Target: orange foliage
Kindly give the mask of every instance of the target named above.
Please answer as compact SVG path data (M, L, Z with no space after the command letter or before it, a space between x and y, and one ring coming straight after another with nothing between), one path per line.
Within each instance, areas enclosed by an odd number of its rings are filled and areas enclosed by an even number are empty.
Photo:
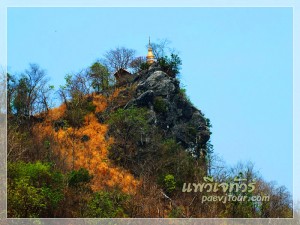
M48 120L57 120L63 116L66 110L66 106L67 105L63 104L57 108L55 108L49 111L48 116Z
M105 96L99 95L97 95L93 97L93 103L96 107L96 108L95 112L98 113L98 112L102 112L106 109L107 105L107 98L103 97Z
M111 100L118 97L118 96L121 91L127 89L123 87L124 88L116 88L113 94L111 95L110 100Z
M85 116L85 120L84 125L78 129L71 127L60 129L56 132L53 126L53 121L62 118L66 109L65 104L59 107L51 110L46 120L42 123L37 124L34 128L34 132L37 134L38 140L36 141L43 141L45 137L51 135L58 144L56 145L54 150L66 164L69 169L78 169L82 167L87 169L93 176L92 187L95 191L100 190L106 187L113 187L118 186L124 193L134 193L140 182L133 177L130 173L121 168L114 166L108 158L108 147L113 142L112 138L106 138L105 136L108 128L106 124L100 124L93 112ZM96 107L96 112L100 112L104 111L107 105L107 99L101 95L96 95L93 99L93 103ZM82 136L89 136L89 140L83 142ZM119 90L116 90L111 99L118 95Z

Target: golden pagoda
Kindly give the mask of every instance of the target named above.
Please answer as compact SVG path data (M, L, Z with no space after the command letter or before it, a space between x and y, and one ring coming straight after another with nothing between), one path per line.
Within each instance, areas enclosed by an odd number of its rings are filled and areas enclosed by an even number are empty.
M150 42L150 36L149 38L148 53L146 57L147 59L147 63L151 65L154 61L155 63L155 59L152 49Z

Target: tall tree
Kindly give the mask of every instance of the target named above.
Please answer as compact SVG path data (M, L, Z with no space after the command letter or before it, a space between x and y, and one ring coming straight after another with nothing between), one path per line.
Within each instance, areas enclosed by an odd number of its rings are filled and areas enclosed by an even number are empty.
M53 90L53 86L49 86L45 71L40 68L37 64L30 64L28 69L20 76L18 81L16 82L12 75L8 77L8 86L10 95L8 100L12 102L12 109L17 115L22 116L30 116L43 111L49 109L50 92Z
M65 77L66 83L64 86L60 86L59 92L58 90L59 95L66 105L67 109L65 114L65 118L71 126L76 127L80 127L84 121L84 117L88 112L92 112L95 108L92 103L92 99L88 97L91 92L91 87L92 85L88 73L85 71L74 75L68 75Z
M123 47L118 47L114 49L112 49L110 50L105 53L103 62L108 68L110 72L112 72L116 71L121 68L125 69L129 67L131 65L130 64L135 57L136 50L130 49Z
M171 57L166 56L164 57L158 58L158 60L157 61L163 71L167 73L168 75L172 77L176 77L179 74L181 67L182 62L179 56L174 54L171 54Z
M27 78L26 77L22 77L21 80L20 78L16 87L16 95L13 102L13 106L17 115L22 116L24 115L29 116L30 108L30 103L29 97L30 99L29 92L29 83Z
M99 93L102 91L104 92L108 89L110 81L110 74L107 67L106 67L99 62L95 62L90 68L90 76L92 79L92 85L95 90Z

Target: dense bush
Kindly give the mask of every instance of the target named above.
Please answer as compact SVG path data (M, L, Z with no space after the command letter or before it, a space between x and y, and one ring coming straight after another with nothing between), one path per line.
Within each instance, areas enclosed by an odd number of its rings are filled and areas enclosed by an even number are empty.
M76 170L71 171L68 177L68 182L69 186L74 187L76 187L83 183L89 183L91 181L92 177L86 169L82 168L80 168L80 169L76 171Z
M99 192L94 193L92 199L88 202L87 209L85 215L86 217L95 218L114 218L127 217L124 207L126 204L129 198L129 196L123 193L118 191L114 191L110 192L101 191Z
M49 164L45 164L40 162L32 163L16 162L18 163L8 163L8 217L53 217L58 206L63 197L63 175L60 173L53 170Z

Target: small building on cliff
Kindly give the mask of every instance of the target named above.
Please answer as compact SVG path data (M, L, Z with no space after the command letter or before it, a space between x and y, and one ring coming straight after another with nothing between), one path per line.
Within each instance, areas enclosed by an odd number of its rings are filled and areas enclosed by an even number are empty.
M117 70L114 74L114 76L116 80L116 85L118 86L122 86L127 84L133 81L134 77L134 75L132 74L127 70L123 68L121 68Z
M130 84L134 79L135 78L135 74L131 74L128 70L124 68L120 68L113 74L116 80L116 86L122 86ZM149 66L156 62L155 56L154 56L152 47L150 41L150 36L149 39L148 52L146 57L146 61Z

